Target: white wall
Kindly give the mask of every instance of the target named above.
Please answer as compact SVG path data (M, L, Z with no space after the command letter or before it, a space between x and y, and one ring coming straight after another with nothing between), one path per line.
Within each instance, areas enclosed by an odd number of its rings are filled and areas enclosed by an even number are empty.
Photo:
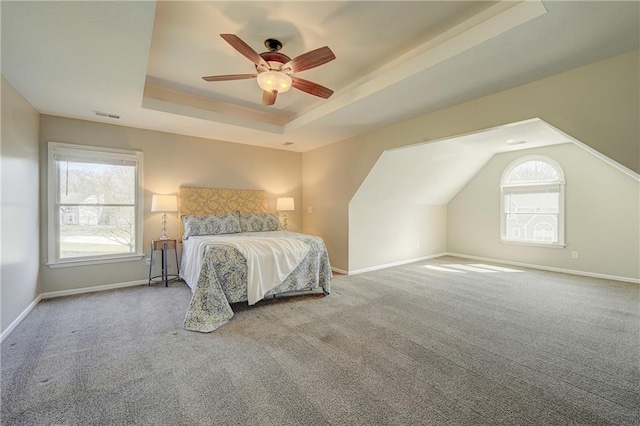
M451 199L493 156L494 150L487 148L480 138L464 137L437 142L418 144L386 151L380 157L349 203L349 272L354 273L372 268L378 268L440 254L446 252L446 205ZM483 132L484 138L499 131Z
M66 118L42 115L40 121L40 136L42 184L41 199L42 206L41 229L41 279L43 292L60 291L102 285L132 282L148 279L148 270L144 260L109 264L52 269L46 266L48 238L47 234L46 159L48 141L143 151L144 219L143 238L145 253L149 252L150 241L161 234L161 213L150 213L151 194L175 194L180 186L190 186L247 189L261 189L267 192L270 210L275 211L276 196L291 196L295 198L297 210L288 214L289 230L296 231L301 230L301 154L289 151L270 149L160 132ZM168 236L179 239L178 214L168 214Z
M349 250L350 272L353 273L368 269L438 254L446 252L446 235L447 205L418 205L407 203L389 203L381 202L350 203L349 210L349 227L350 239Z
M572 143L555 146L496 155L454 198L448 205L447 245L449 252L511 261L634 279L640 279L640 183ZM545 155L556 161L562 168L565 175L566 249L536 247L502 243L500 239L500 179L506 167L512 162L523 155ZM571 251L579 251L579 259L571 259Z
M1 162L1 192L0 196L1 212L1 256L0 290L1 308L0 325L2 332L34 301L39 293L38 275L39 269L39 221L38 217L39 201L39 147L38 143L39 121L39 114L10 84L2 75L1 89L2 93L1 106L2 125L0 154Z

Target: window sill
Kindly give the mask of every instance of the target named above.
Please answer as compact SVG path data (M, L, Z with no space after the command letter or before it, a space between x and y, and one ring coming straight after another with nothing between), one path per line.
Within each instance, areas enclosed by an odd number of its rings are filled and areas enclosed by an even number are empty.
M101 258L88 259L80 260L74 260L51 262L46 264L48 267L53 269L62 268L84 266L113 263L117 263L133 261L137 261L141 260L145 256L142 254L136 254L132 255L126 255L113 257Z
M509 240L505 239L501 239L500 241L506 244L521 245L526 246L537 247L557 249L562 249L566 247L566 245L561 243L540 243L524 241Z

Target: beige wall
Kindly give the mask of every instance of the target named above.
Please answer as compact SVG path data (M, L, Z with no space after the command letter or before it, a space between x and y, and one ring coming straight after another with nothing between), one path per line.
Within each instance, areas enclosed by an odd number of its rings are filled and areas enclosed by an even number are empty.
M640 230L640 182L623 173L573 144L562 145L501 154L497 155L460 191L448 205L447 243L449 252L553 267L628 278L640 278L640 254L638 237ZM563 170L565 177L566 247L562 249L536 247L504 243L500 242L500 181L502 174L512 161L527 155L543 155L556 161ZM571 259L571 251L578 251L579 259Z
M1 284L0 288L1 310L0 324L2 332L34 301L40 292L38 275L39 267L39 221L38 217L39 205L38 187L39 183L39 153L38 136L39 114L10 84L2 75L1 88L2 92L1 107L2 124L0 157L1 161L1 256Z
M327 245L333 266L346 270L351 268L349 256L349 202L383 151L390 148L418 143L427 140L435 140L538 117L576 138L636 172L640 172L639 85L638 50L508 90L425 115L303 154L303 200L305 207L303 214L304 231L323 236ZM308 213L305 206L313 206L313 213Z
M149 212L152 193L168 194L175 193L180 186L190 186L251 189L262 189L268 192L270 210L275 211L275 200L278 195L294 196L298 207L301 203L301 154L292 152L250 146L106 124L42 115L40 123L40 136L42 188L46 188L46 149L48 141L143 151L144 207L144 249L147 254L150 240L159 236L161 231L161 214ZM47 292L134 281L147 278L148 270L143 261L53 269L46 267L48 237L46 232L47 226L46 189L41 194L42 209L41 226L41 271L43 292ZM289 230L301 230L301 214L299 208L288 215ZM179 235L177 214L168 214L168 236L175 238Z

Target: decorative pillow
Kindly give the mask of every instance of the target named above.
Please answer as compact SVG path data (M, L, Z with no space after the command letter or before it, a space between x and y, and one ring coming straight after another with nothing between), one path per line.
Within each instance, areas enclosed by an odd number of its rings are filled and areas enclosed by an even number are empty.
M189 236L228 234L241 232L240 221L240 215L238 211L225 214L198 215L196 216L183 215L182 219L184 226L184 234L183 239L188 239Z
M279 231L283 229L277 213L261 213L257 214L240 214L240 225L242 232L251 232L274 231Z

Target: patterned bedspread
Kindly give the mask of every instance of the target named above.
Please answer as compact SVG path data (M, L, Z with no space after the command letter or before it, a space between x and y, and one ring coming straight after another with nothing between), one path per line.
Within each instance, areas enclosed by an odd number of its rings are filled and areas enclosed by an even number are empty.
M205 254L197 283L192 285L193 295L184 323L185 328L192 331L211 332L223 325L234 316L230 304L247 301L247 262L243 255L236 249L226 245L211 245L206 248ZM322 288L325 295L330 294L330 283L332 275L326 248L322 239L318 237L286 231L286 237L300 239L310 246L309 252L293 272L279 285L268 292L265 296L296 291L306 291ZM252 233L258 236L263 236L283 233L275 230L275 232L260 232Z

